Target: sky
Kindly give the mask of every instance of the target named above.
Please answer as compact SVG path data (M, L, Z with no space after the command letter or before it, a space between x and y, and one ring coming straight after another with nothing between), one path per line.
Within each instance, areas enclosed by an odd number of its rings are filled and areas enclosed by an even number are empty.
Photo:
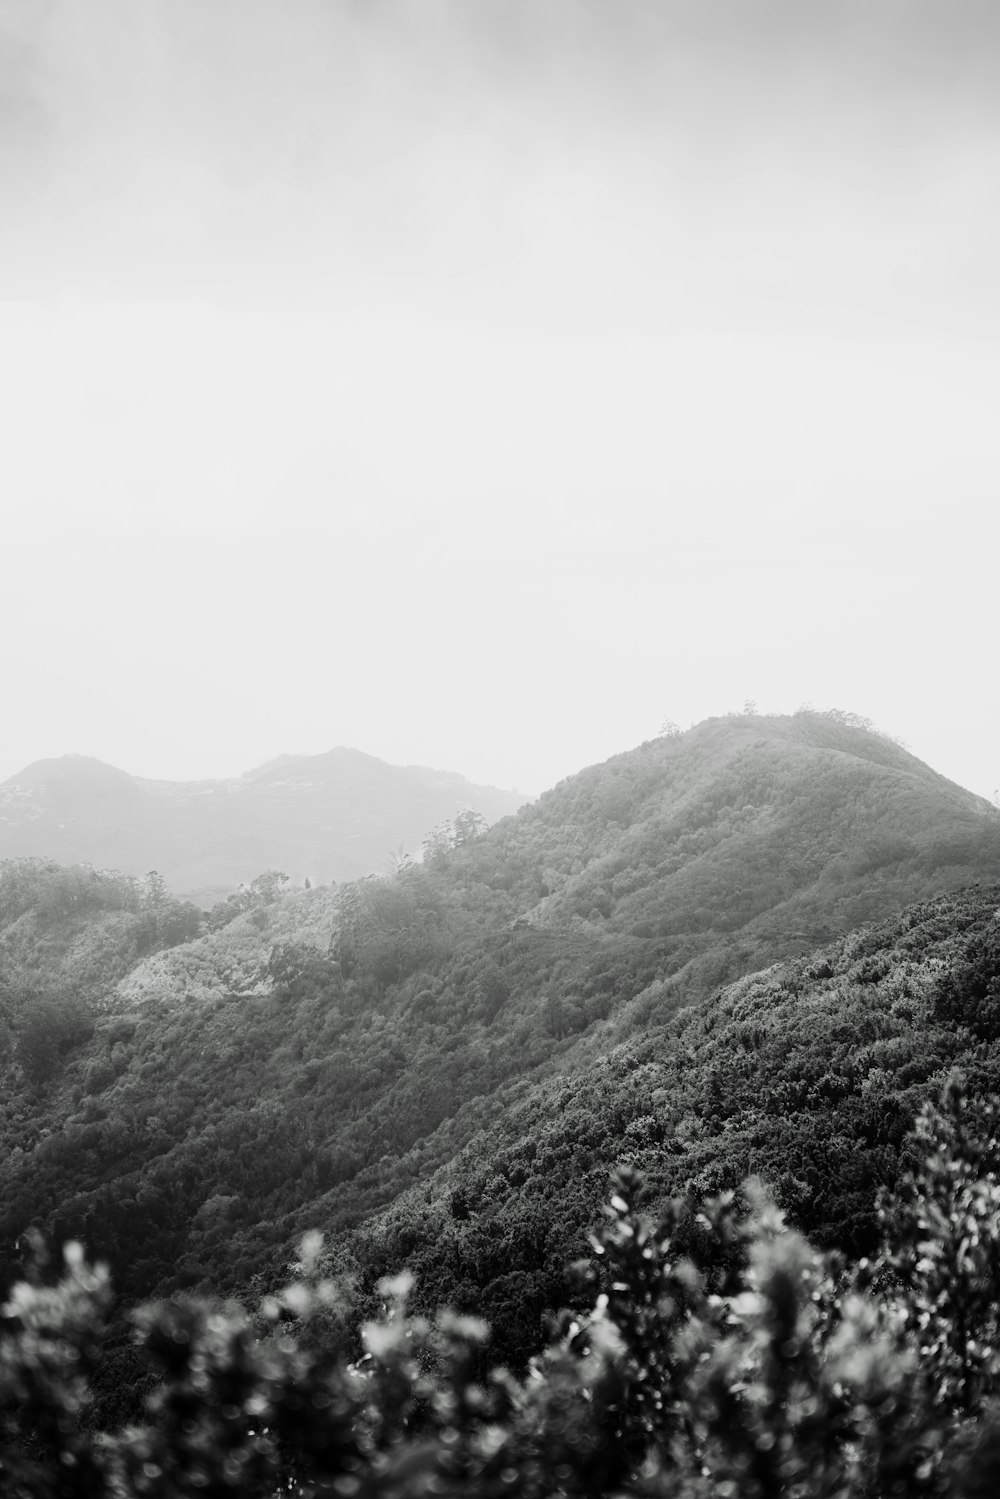
M837 707L867 716L953 780L991 798L1000 786L997 595L1000 351L1000 90L1000 8L986 0L452 0L0 0L0 780L46 755L89 753L138 774L179 779L237 774L276 755L351 745L396 763L433 765L530 794L658 732L757 702L761 711Z

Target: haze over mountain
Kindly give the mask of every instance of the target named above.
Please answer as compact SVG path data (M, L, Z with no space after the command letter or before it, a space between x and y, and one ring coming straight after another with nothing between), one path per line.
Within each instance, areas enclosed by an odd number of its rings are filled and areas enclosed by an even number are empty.
M83 862L140 876L155 868L176 893L208 903L268 869L281 869L295 882L348 880L388 868L399 850L418 856L422 841L435 827L465 809L474 809L490 822L517 809L527 798L517 792L471 784L458 774L419 767L397 767L357 750L340 747L320 755L284 755L232 779L175 782L135 777L91 757L74 755L35 762L0 785L0 858L41 857L69 863Z
M615 1157L638 1151L659 1165L663 1184L721 1183L757 1162L825 1239L863 1248L872 1219L854 1216L855 1167L868 1202L873 1178L890 1176L912 1111L956 1057L1000 1081L989 1022L972 1031L940 1012L940 984L976 934L991 933L997 886L957 896L948 892L1000 879L1000 812L844 714L802 714L781 719L735 716L650 742L564 781L531 806L391 877L286 894L260 887L248 908L218 909L192 941L164 892L85 872L9 862L0 881L0 955L4 1035L0 1241L11 1245L32 1221L56 1237L78 1236L109 1260L126 1299L188 1287L236 1292L285 1263L296 1235L310 1225L330 1232L335 1267L357 1272L363 1293L389 1268L417 1264L425 1297L480 1310L496 1322L503 1356L522 1358L538 1339L542 1313L568 1294L560 1266L579 1249ZM719 998L716 987L782 961L787 967ZM766 1060L775 1119L752 1111ZM774 1120L801 1115L796 1159ZM741 1078L738 1133L721 1105ZM869 921L888 922L886 933L843 935ZM713 1026L730 1039L713 1053Z
M762 1495L966 1499L1000 1491L1000 1130L1000 889L996 644L1000 192L1000 6L980 0L283 0L0 0L0 395L4 516L0 592L0 1499L146 1499L334 1493L366 1499L761 1499ZM929 1257L914 1202L910 1246L926 1270L876 1257L876 1198L915 1158L906 1130L955 1067L990 1128L959 1212L952 1179ZM583 1325L567 1265L586 1249L618 1162L647 1180L656 1241L614 1223L639 1288L623 1322ZM733 1189L753 1171L814 1243L849 1259L829 1277L767 1235L748 1249L733 1217L705 1239L698 1196ZM115 1291L95 1406L84 1383L94 1346L73 1272L59 1327L58 1250L32 1283L34 1233L107 1263ZM133 1432L130 1473L103 1490L79 1440L141 1416L141 1337L172 1375L157 1394L163 1444ZM704 1333L685 1268L658 1284L649 1274L674 1195L687 1193L670 1255L708 1255ZM467 1394L463 1371L499 1360L524 1371L561 1305L543 1372ZM301 1235L323 1233L314 1268L346 1291L291 1333L312 1262ZM428 1340L401 1321L361 1339L403 1269ZM343 1333L344 1383L303 1380L304 1353ZM277 1357L289 1374L283 1407L244 1375ZM602 1357L637 1326L651 1335L611 1382ZM790 710L847 701L913 745L913 755L850 714ZM885 1303L844 1294L865 1257ZM528 1460L510 1463L502 1426L514 1406ZM609 1253L595 1272L613 1313L619 1262ZM226 1358L225 1296L249 1309ZM342 1467L317 1477L309 1453L342 1445ZM521 808L490 786L553 788ZM127 1315L147 1296L168 1298L156 1324ZM681 1403L677 1354L706 1400ZM807 1428L820 1460L803 1467L793 1435ZM418 1451L438 1423L445 1439L435 1467ZM271 1444L282 1468L258 1466L250 1443ZM646 741L667 714L692 729ZM475 785L418 766L461 766ZM260 1302L293 1276L289 1302Z

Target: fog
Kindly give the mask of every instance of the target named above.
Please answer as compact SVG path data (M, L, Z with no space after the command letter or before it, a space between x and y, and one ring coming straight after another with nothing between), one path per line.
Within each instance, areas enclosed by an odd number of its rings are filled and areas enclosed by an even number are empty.
M339 743L532 791L654 733L665 716L684 724L753 700L786 712L805 701L866 713L946 774L989 796L997 786L995 599L998 343L995 62L1000 18L991 4L705 2L262 0L0 0L0 409L3 413L0 667L6 708L0 778L42 755L88 752L144 775L232 774L282 751L315 752Z

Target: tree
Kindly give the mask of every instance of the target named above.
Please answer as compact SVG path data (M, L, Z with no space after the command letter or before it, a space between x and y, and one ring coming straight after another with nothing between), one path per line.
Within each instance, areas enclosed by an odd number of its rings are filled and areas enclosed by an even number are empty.
M397 875L406 872L414 867L414 862L410 854L406 851L401 843L395 848L391 850L389 856L389 864L390 872Z
M445 822L428 833L422 843L422 858L426 866L441 862L453 848L451 823Z
M472 809L463 809L457 813L452 826L451 837L452 847L459 848L475 841L486 833L489 828L489 823L482 814Z
M269 905L275 903L283 892L284 887L289 883L289 876L282 871L270 869L255 877L250 883L249 892L251 905Z
M148 871L143 882L142 900L144 905L150 907L155 911L159 911L170 899L170 895L166 881L157 871Z

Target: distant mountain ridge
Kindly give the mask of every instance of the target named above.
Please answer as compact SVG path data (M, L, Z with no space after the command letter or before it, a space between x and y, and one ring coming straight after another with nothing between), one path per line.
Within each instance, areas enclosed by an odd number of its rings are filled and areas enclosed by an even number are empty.
M177 782L138 777L91 757L74 755L34 762L0 785L0 858L40 857L139 874L156 868L176 893L209 902L269 868L281 868L295 881L343 881L386 870L396 849L416 854L431 829L469 807L491 822L518 809L528 798L516 792L473 784L457 773L413 766L394 766L361 751L342 747L317 755L283 755L236 778Z

